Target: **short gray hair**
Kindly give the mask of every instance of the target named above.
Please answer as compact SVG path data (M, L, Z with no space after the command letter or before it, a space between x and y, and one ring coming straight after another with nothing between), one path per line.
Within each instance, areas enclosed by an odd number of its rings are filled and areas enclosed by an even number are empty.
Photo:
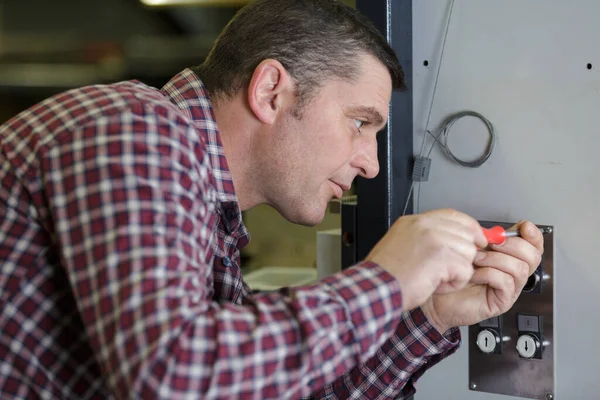
M355 9L336 0L256 0L240 10L222 31L205 61L193 69L201 78L210 94L217 97L231 98L248 85L257 66L266 59L275 59L284 66L297 83L296 91L299 103L306 101L328 78L354 79L359 71L357 58L365 53L376 57L389 71L394 89L405 90L406 86L403 70L394 51L372 22Z

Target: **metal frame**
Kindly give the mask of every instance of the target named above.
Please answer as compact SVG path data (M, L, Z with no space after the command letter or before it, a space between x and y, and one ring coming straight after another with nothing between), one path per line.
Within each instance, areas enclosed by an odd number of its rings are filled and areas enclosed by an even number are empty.
M378 152L380 171L377 177L371 180L357 178L356 189L358 201L356 212L356 227L355 241L357 261L364 259L372 248L387 231L392 224L402 213L410 189L413 157L413 108L412 73L413 69L412 42L412 0L356 0L356 9L371 19L388 40L396 52L404 70L408 89L404 92L393 91L388 123L378 137ZM412 213L412 201L410 201L406 213Z
M413 160L413 98L412 12L412 0L356 0L356 9L371 19L393 47L404 70L407 87L405 92L393 91L389 113L388 124L378 135L378 154L380 169L378 176L371 180L358 178L356 185L357 202L345 205L342 209L342 235L350 233L342 243L346 250L342 252L343 258L343 266L347 267L365 258L373 247L383 236L397 218L401 216L409 193ZM412 199L406 210L407 214L412 213ZM352 242L347 241L348 237L353 238ZM413 400L413 395L407 400Z
M356 240L355 240L357 232L356 225L356 218L357 204L355 199L347 202L342 201L341 208L341 226L342 230L341 243L341 253L342 269L349 268L357 263L357 257L356 250L357 252Z

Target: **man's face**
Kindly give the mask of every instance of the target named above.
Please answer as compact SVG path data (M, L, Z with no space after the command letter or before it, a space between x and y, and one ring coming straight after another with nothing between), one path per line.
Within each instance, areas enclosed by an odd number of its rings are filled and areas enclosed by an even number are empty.
M369 179L375 177L379 170L376 134L386 124L391 93L391 79L387 70L376 58L366 55L357 59L360 64L359 77L353 82L333 79L320 89L317 95L301 109L301 118L294 116L293 109L288 109L278 121L268 155L269 163L268 181L262 183L267 201L287 219L293 222L305 225L315 225L323 221L329 200L341 197L344 191L349 189L357 174Z

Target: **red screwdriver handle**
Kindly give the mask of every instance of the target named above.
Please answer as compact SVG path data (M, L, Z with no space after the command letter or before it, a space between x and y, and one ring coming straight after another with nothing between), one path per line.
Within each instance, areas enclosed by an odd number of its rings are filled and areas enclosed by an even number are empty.
M500 226L495 226L491 228L483 228L483 231L489 244L494 244L498 245L503 244L506 239L506 233L504 228Z

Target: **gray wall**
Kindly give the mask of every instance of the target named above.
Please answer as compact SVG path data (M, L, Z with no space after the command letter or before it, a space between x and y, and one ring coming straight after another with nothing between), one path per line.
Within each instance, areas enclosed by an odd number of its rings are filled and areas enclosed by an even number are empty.
M466 109L480 112L494 124L498 135L497 147L489 161L480 168L472 169L462 167L449 160L437 146L434 151L430 181L421 185L420 211L441 207L452 207L466 212L481 220L517 221L525 218L539 224L555 225L555 324L556 400L600 399L598 332L600 328L600 267L598 263L600 179L600 28L598 21L600 2L593 0L564 1L560 0L456 0L430 124L435 128L447 115ZM413 0L414 51L415 153L420 151L450 0ZM427 373L418 384L417 399L455 399L500 400L508 397L470 392L468 388L468 356L466 342L459 352ZM456 123L451 133L450 146L466 159L478 157L486 143L486 129L476 120L462 120ZM463 339L468 341L467 330L463 329Z

